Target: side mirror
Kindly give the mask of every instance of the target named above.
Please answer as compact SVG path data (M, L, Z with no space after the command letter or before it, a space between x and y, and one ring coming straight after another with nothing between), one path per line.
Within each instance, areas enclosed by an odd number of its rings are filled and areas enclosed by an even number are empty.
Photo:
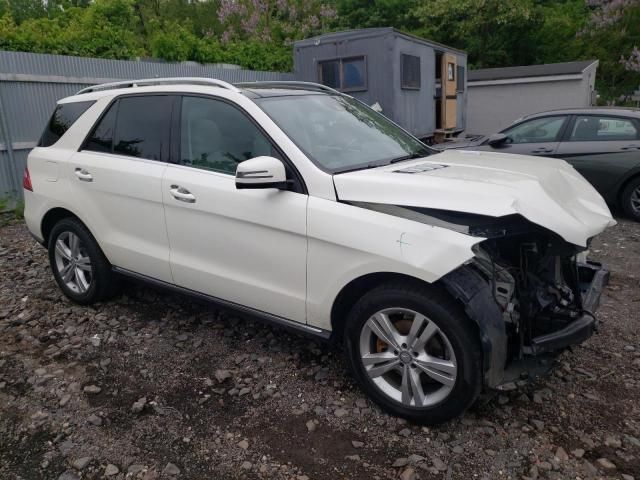
M495 133L497 134L492 134L489 138L487 142L490 146L498 146L505 143L509 137L506 135L502 133Z
M282 189L286 188L287 184L286 174L284 164L279 160L273 157L265 156L260 156L242 162L238 164L236 172L236 189L262 189L271 188Z

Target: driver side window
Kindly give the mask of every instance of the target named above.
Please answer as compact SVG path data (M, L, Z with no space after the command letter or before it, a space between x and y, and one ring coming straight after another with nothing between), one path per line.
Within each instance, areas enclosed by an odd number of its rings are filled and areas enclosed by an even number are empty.
M508 138L508 143L515 144L555 142L557 138L566 118L565 116L553 116L533 119L522 123L508 129L503 132Z
M259 156L274 156L275 151L270 142L252 121L242 112L226 102L209 98L184 96L182 101L181 118L181 125L180 160L183 165L234 175L238 163Z

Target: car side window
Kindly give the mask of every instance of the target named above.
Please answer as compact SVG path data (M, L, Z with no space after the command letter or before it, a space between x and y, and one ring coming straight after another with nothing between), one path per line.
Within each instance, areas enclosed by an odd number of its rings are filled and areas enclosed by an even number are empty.
M85 145L86 150L111 153L165 162L169 161L170 123L173 96L161 95L140 96L122 97L112 104L94 128Z
M569 140L574 141L619 141L634 140L638 139L638 129L632 120L616 117L585 115L576 116Z
M108 111L101 118L93 129L85 144L83 149L93 151L111 153L113 148L113 136L115 124L115 120L117 115L118 101L116 101L110 106Z
M136 96L120 98L119 103L115 131L115 137L113 149L115 153L130 156L165 162L169 160L170 129L172 102L173 97L165 95L151 95L149 96Z
M548 117L537 118L521 123L502 132L508 137L508 143L515 144L552 142L556 140L566 118L565 116L552 116Z
M95 103L95 101L87 101L85 102L76 102L61 104L57 106L38 143L38 147L47 147L56 143L87 109Z
M224 101L209 98L185 96L182 101L181 118L181 164L194 167L234 175L238 163L259 156L277 156L270 142L254 123L242 112L237 108Z

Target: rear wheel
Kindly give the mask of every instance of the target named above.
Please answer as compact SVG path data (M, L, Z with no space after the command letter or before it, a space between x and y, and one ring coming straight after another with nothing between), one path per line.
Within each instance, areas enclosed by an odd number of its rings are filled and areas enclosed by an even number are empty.
M94 238L82 223L74 218L64 218L54 225L49 236L49 243L48 247L50 263L54 277L64 294L76 303L87 305L103 300L114 294L117 288L117 282L110 265Z
M621 196L622 206L626 214L633 219L640 222L640 177L637 177L628 184L623 191Z
M350 367L361 388L380 406L391 413L419 423L436 424L460 415L478 396L481 386L481 356L479 340L474 326L461 309L446 292L437 288L406 283L391 283L374 289L357 302L348 317L345 340Z

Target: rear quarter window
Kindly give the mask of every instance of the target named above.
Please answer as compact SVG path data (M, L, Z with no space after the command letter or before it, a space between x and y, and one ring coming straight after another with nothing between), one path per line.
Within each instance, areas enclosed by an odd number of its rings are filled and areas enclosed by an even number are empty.
M38 143L38 147L48 147L56 143L77 120L89 107L95 103L94 101L86 101L84 102L76 102L57 105Z

